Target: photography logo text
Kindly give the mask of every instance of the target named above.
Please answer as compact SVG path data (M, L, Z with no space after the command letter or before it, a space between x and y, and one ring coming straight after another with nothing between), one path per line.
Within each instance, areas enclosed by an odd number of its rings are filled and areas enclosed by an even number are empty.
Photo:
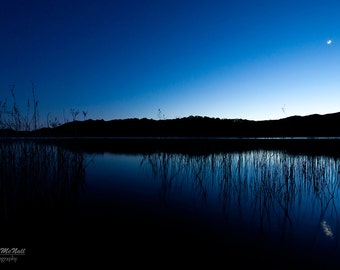
M16 263L18 260L20 256L24 256L26 253L26 249L24 248L0 248L0 263Z

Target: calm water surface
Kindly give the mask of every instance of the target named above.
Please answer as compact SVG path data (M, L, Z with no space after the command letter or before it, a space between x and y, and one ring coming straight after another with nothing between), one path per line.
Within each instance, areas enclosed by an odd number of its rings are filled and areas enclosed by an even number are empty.
M127 255L131 258L138 254L146 258L153 256L171 257L172 261L185 253L196 254L193 258L197 263L203 254L215 254L216 259L225 261L227 265L236 262L240 265L251 262L255 265L271 268L302 266L311 269L340 268L340 222L339 179L340 161L336 158L324 155L289 154L278 150L258 150L225 152L197 155L181 153L157 152L146 153L78 152L55 146L20 142L1 144L0 187L1 197L1 223L4 234L0 243L2 247L26 248L26 255L18 258L18 263L43 263L75 261L83 263L87 260L113 263Z

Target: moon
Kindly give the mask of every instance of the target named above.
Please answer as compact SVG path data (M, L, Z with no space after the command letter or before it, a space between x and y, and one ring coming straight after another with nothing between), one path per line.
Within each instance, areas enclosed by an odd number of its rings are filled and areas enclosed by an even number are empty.
M332 40L327 40L327 45L328 45L332 44Z

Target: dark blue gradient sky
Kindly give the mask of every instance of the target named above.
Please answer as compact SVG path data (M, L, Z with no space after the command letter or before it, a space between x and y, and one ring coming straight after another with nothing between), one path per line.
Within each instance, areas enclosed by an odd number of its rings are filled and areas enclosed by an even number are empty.
M87 118L106 120L132 118L149 118L158 119L160 108L162 116L168 119L193 115L224 118L240 118L256 120L276 119L294 115L322 114L340 111L340 10L340 1L286 0L264 1L244 0L226 1L202 0L125 0L117 1L93 0L2 0L0 11L1 56L0 69L0 81L1 99L11 103L9 84L14 84L18 103L25 110L26 99L31 98L31 83L34 82L36 97L39 101L40 121L44 121L47 114L60 120L71 119L70 108L87 112ZM327 45L329 38L333 42Z

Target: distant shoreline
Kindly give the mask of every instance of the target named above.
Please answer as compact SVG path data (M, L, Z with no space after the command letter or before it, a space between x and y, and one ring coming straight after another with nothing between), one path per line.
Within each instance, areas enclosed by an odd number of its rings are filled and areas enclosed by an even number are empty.
M163 120L144 119L127 119L106 121L102 120L89 120L69 122L55 127L43 128L32 130L24 130L0 129L0 137L35 137L42 138L46 137L51 138L122 138L126 139L131 138L137 138L152 139L156 138L179 139L195 139L199 138L212 139L268 139L307 139L336 138L340 137L340 113L336 113L325 115L312 115L303 117L297 116L285 118L279 120L257 121L253 121L238 119L219 119L204 117L193 117Z
M340 140L340 136L318 136L314 137L310 136L297 136L275 137L245 137L236 137L206 136L152 136L91 136L4 136L0 138L0 140L75 140L73 139L80 140Z
M62 147L71 151L90 153L119 153L142 154L158 153L162 152L195 155L207 155L217 153L221 153L240 152L258 150L281 151L298 155L321 155L332 156L336 158L340 158L340 137L317 137L313 138L309 137L292 137L258 138L244 137L240 138L232 137L1 137L0 142L3 145L8 145L12 143L38 143Z

